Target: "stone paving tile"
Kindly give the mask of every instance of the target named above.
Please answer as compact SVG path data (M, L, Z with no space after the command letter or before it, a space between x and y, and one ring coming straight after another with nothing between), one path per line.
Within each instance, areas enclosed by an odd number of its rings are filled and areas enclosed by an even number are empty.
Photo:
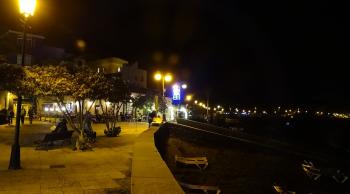
M41 193L42 194L64 194L64 193L61 187L56 187L52 188L41 188L40 194Z
M133 144L137 136L147 128L147 124L121 123L123 131L120 136L116 138L98 137L98 141L93 151L81 152L72 151L69 147L58 148L47 150L35 150L34 140L42 139L44 134L48 133L48 129L52 124L41 124L37 121L34 126L25 125L21 133L21 163L22 169L13 171L7 169L9 164L10 148L13 137L13 127L0 126L0 189L0 193L23 193L27 194L36 193L97 193L106 193L108 189L112 192L121 187L115 180L122 180L130 176L131 166L131 161L133 150ZM103 125L94 125L98 135L104 136L103 131ZM50 165L64 165L63 168L50 168ZM122 188L130 188L130 183L127 185L123 185Z
M172 179L156 178L133 178L133 184L138 185L137 187L133 187L133 189L132 193L135 194L164 194L166 191L166 194L179 194L184 192L179 192L179 191L176 185L176 181Z
M83 194L85 193L83 189L81 187L79 188L63 187L62 189L64 194Z
M17 190L14 190L10 191L0 191L0 194L40 194L40 192L35 192L27 191Z
M84 193L87 194L106 194L105 190L103 189L84 189Z
M3 186L3 190L6 191L26 191L35 193L39 193L40 191L40 185L38 184L27 184L17 183L13 183L15 184L7 185Z

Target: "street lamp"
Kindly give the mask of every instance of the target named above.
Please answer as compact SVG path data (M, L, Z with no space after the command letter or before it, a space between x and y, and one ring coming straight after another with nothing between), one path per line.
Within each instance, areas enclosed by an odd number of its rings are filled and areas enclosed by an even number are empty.
M191 101L192 99L192 95L187 95L186 97L186 101Z
M9 169L19 169L21 168L20 161L20 147L19 143L20 125L20 120L22 101L22 97L19 93L17 100L17 107L16 118L15 131L14 142L11 149L11 155L10 160ZM23 22L24 26L23 31L22 48L22 52L21 65L24 66L25 64L25 51L26 47L27 31L26 33L27 27L27 22L29 17L34 15L34 13L36 5L36 0L19 0L19 4L20 12L24 17Z
M172 77L171 74L162 75L162 73L158 72L154 75L154 79L157 81L162 81L162 94L164 98L165 94L165 82L170 82L172 81Z
M187 89L187 84L183 84L181 85L182 89Z
M19 0L19 4L20 12L25 18L29 18L27 17L32 16L34 15L34 13L36 6L36 0Z

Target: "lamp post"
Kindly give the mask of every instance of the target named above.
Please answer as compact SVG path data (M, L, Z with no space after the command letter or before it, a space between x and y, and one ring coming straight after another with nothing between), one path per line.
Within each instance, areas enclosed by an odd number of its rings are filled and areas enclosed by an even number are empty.
M19 143L20 125L21 108L22 104L22 98L21 94L18 94L16 118L15 131L14 142L11 149L11 155L10 160L9 169L19 169L21 168L20 161L20 147ZM36 0L19 0L19 4L20 12L23 16L24 17L23 22L23 27L24 25L23 31L22 48L21 53L22 51L21 65L24 66L25 64L25 60L26 42L27 34L26 29L27 31L27 22L29 17L34 15L34 13L36 5Z
M164 99L165 93L165 82L169 82L172 81L172 76L169 74L163 75L163 74L159 72L155 74L154 77L156 81L162 81L162 93Z

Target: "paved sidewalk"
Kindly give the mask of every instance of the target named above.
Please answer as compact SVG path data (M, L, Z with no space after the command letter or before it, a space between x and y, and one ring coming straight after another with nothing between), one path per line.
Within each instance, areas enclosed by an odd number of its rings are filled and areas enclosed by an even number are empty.
M34 141L42 139L45 134L49 132L49 128L54 124L45 123L36 121L33 125L25 125L21 131L21 164L23 169L19 170L8 170L9 159L10 155L10 147L13 140L13 136L14 126L9 127L2 125L0 127L0 193L24 193L28 194L48 193L52 194L61 193L130 193L131 160L133 152L133 145L137 136L148 128L146 123L121 123L122 131L119 137L111 138L105 137L103 132L104 128L103 123L92 126L97 132L97 142L93 151L73 151L68 147L58 148L47 151L35 150Z

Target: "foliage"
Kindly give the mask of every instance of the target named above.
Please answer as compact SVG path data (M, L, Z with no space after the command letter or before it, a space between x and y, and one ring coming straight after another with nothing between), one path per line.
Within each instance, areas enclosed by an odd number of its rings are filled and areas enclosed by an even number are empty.
M167 103L165 99L166 98L161 97L158 97L159 110L161 113L165 113L167 108Z
M78 66L71 63L64 63L57 66L48 65L46 66L28 66L22 67L18 65L0 64L0 89L8 90L18 95L22 95L42 97L54 97L65 118L73 129L83 135L83 129L84 113L88 112L92 106L88 107L85 106L85 101L89 99L94 101L99 100L105 118L106 124L108 130L115 128L119 110L124 102L129 99L130 93L128 87L122 79L117 75L106 75L97 73L85 66ZM65 98L68 97L80 105L76 115L68 110L65 104Z
M105 85L101 86L98 90L96 90L97 95L94 96L98 99L99 99L100 104L107 130L109 131L115 129L118 118L118 113L121 108L123 104L123 102L125 102L129 99L130 93L129 89L127 85L118 74L108 74L110 75L105 75Z
M32 83L35 88L34 96L51 96L55 97L59 99L59 101L63 101L65 96L71 96L73 91L75 90L75 84L73 81L73 75L68 73L65 67L57 66L26 66L24 69L26 76L28 77L27 82Z
M25 72L21 66L19 65L13 64L9 64L3 63L5 64L0 64L0 90L6 90L11 92L17 95L17 96L20 95L33 96L35 91L33 83L31 82L29 77L25 74Z
M133 107L139 109L151 110L152 107L154 103L154 97L150 95L143 95L145 96L140 96L135 98L133 102Z
M152 107L154 104L154 100L155 96L149 93L143 96L136 97L133 102L133 107L137 109L142 109L146 112L151 112ZM159 111L163 113L165 112L167 107L165 99L162 97L158 97Z

